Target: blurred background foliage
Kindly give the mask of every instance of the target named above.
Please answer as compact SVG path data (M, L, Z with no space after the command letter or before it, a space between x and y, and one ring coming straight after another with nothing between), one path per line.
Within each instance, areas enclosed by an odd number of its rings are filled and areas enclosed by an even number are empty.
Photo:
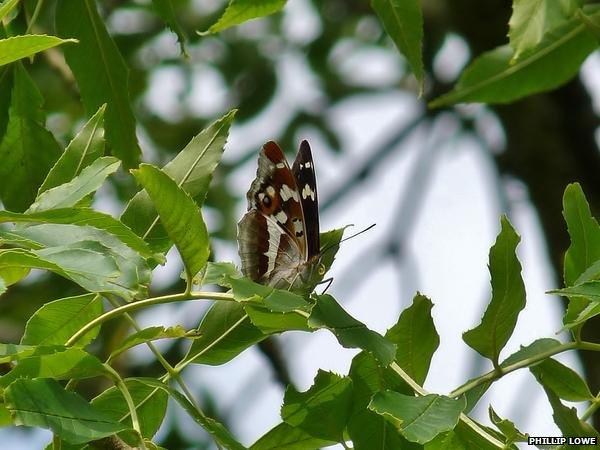
M199 36L196 31L205 30L219 18L226 4L220 0L171 0L185 39L187 57L182 55L176 35L164 26L151 1L105 0L96 4L130 70L129 92L135 113L144 160L162 164L172 158L203 127L232 108L238 108L235 127L253 129L253 137L239 144L218 168L207 201L212 236L222 241L233 241L242 199L235 183L238 168L255 159L258 147L267 139L277 140L286 151L294 152L301 136L311 135L338 158L352 158L344 153L348 138L332 125L331 116L342 105L354 102L368 106L370 99L390 95L418 96L418 84L367 2L355 0L290 0L284 12L229 29L217 35ZM425 101L447 92L468 59L505 42L511 7L510 0L423 0L425 88L423 101L415 104L414 120L403 120L372 144L369 158L363 158L347 173L335 173L338 184L321 202L322 211L332 207L372 179L375 171L415 129L429 129L441 115L450 115L461 125L461 132L487 143L484 119L497 121L503 131L499 146L485 145L499 175L519 179L527 189L543 229L550 261L560 281L562 256L569 243L561 214L562 191L568 182L580 180L596 216L600 211L600 158L596 138L598 119L589 90L578 77L553 92L532 96L508 105L482 107L476 110L460 107L444 110L427 110ZM93 111L84 111L73 76L59 49L48 50L25 65L43 95L49 128L62 145L66 145ZM18 342L27 319L43 302L78 293L74 284L51 274L39 274L13 287L0 301L0 342ZM108 209L116 213L137 189L131 176L112 177L112 185L102 193ZM163 432L162 445L170 449L203 448L171 419ZM98 351L104 355L129 332L127 323L115 321L103 328ZM122 359L120 369L127 376L150 376L160 373L159 365ZM54 12L57 0L46 0L33 32L54 34ZM402 257L403 248L399 237L392 232L370 258ZM581 357L592 393L600 389L600 361L583 353ZM280 380L289 381L281 354L275 345L263 348ZM25 30L37 1L26 0L24 13L10 24L12 34ZM154 295L182 290L183 283L175 273ZM600 322L592 319L583 332L590 341L600 341ZM207 412L228 423L227 412L213 408L209 392L203 392ZM183 349L174 345L167 350L167 358L176 361ZM500 184L497 198L505 198Z

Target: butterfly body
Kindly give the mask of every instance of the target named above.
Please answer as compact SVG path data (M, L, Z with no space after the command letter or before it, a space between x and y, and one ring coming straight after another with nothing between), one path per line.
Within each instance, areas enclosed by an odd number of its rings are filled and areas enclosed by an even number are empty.
M277 144L271 141L265 144L259 154L257 174L247 194L248 210L238 225L238 240L243 274L257 282L281 289L304 293L311 292L324 275L324 268L321 263L319 231L318 204L314 166L309 144L303 141L295 161L291 168L287 162L283 153Z

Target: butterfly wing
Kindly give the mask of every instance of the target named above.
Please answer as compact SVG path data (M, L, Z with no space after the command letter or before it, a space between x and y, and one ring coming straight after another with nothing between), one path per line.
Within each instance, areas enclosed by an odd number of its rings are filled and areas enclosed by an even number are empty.
M320 249L320 234L316 180L315 170L310 147L307 141L303 140L301 144L296 158L292 166L292 170L300 195L300 201L302 206L307 247L307 255L308 259L319 253Z
M238 234L239 250L242 261L242 270L245 275L254 280L272 285L278 284L276 278L287 275L287 270L296 270L300 264L307 260L307 243L304 228L304 219L300 197L296 180L279 146L273 142L266 142L259 155L257 175L247 194L248 204L248 211L238 225Z

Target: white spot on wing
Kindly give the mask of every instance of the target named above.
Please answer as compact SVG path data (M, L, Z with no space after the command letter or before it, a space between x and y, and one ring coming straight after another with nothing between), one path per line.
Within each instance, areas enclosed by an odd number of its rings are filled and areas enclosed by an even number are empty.
M285 184L283 184L281 188L280 194L283 201L287 201L291 198L292 198L297 202L299 201L299 197L297 191L294 190Z
M304 199L308 199L306 198L311 197L311 200L315 201L315 194L312 190L308 184L306 184L303 189L302 192L302 198Z
M307 169L311 168L311 164L310 162L306 162L304 165L304 168L308 168Z
M297 237L298 236L302 236L304 232L303 228L303 224L301 220L297 219L294 219L293 222L294 231Z
M267 193L270 197L274 197L275 195L275 188L274 190L273 186L267 186L266 191Z
M281 169L285 168L285 163L281 162L275 165L276 168Z
M284 224L286 223L288 218L284 211L279 211L275 216L276 219L279 223Z
M274 270L276 260L282 232L280 228L270 220L267 220L267 230L269 238L269 245L268 249L264 254L268 260L268 265L266 275Z

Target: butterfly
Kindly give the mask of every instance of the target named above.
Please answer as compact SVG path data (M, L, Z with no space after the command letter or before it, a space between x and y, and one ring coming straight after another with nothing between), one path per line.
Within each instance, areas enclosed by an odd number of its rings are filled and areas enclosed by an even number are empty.
M310 293L322 279L326 270L321 261L318 206L315 170L310 147L307 141L303 140L291 169L280 147L273 140L264 144L259 154L257 174L247 194L248 210L238 224L238 243L243 275L256 282L277 288L303 293Z

